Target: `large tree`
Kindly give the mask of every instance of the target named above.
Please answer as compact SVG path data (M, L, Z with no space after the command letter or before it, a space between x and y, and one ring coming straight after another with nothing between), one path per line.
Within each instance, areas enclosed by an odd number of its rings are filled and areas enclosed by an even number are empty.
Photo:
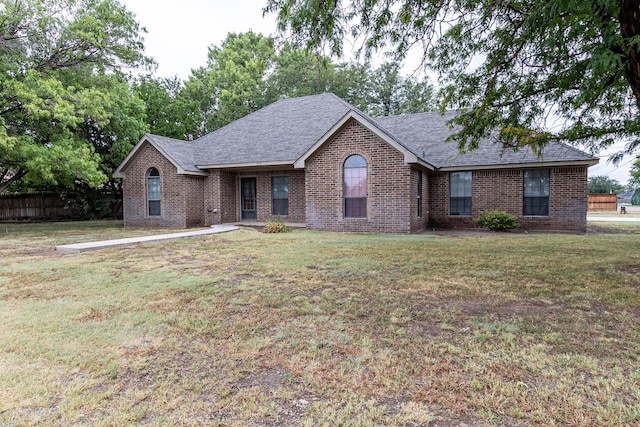
M438 72L443 96L442 109L456 108L461 112L453 122L461 127L452 138L463 149L476 147L481 138L492 136L506 146L519 147L525 145L538 149L553 139L585 144L595 150L607 147L620 139L626 142L625 149L617 155L634 152L640 144L640 0L595 0L591 1L537 0L526 1L390 0L386 1L354 0L307 1L303 0L268 0L265 13L277 13L279 29L311 48L324 48L339 56L342 52L344 40L350 36L362 40L365 56L379 49L391 49L398 59L404 57L412 46L423 47L425 64Z
M289 43L285 44L274 52L273 65L267 80L267 99L274 100L285 97L291 98L335 91L336 79L336 66L329 57L299 48Z
M110 165L116 164L144 130L142 119L143 105L132 98L126 78L119 70L123 67L135 67L149 62L142 53L141 29L131 13L114 0L14 0L0 2L0 192L21 178L27 185L72 187L76 185L87 185L95 188L107 181Z
M253 32L243 33L230 33L220 46L210 46L207 65L196 69L182 87L167 91L166 83L145 79L138 84L138 92L146 100L148 117L154 119L148 123L158 132L180 138L169 130L163 132L161 126L197 122L200 126L193 136L197 137L217 129L279 99L333 92L362 110L373 115L384 115L435 110L433 88L427 80L400 76L398 65L384 64L378 70L367 64L334 64L330 58L289 43L276 46L273 39ZM169 118L173 113L169 112L174 101L185 107L178 112L184 116Z
M437 109L433 87L425 76L421 81L412 76L406 78L400 74L400 64L388 62L383 64L378 68L373 70L370 76L370 98L367 110L374 116L387 116L408 113L415 113L429 111L433 111Z
M194 70L185 84L184 96L196 105L201 125L200 134L204 134L212 131L261 108L269 103L265 96L267 91L267 75L271 68L275 52L273 39L251 31L246 33L229 33L220 46L209 47L207 65Z
M133 85L135 94L145 103L145 121L149 126L149 132L154 134L182 140L192 140L200 136L201 128L201 115L198 108L198 103L196 99L190 99L186 97L183 82L176 76L169 78L164 78L148 75L139 77Z
M588 179L588 193L591 194L620 193L625 191L625 187L616 180L611 178L607 176L593 176Z
M640 188L640 156L639 158L635 160L631 168L630 169L630 178L628 182L629 190L633 189Z

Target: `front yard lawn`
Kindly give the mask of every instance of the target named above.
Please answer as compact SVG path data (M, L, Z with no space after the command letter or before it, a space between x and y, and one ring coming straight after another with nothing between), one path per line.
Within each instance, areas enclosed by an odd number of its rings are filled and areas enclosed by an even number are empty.
M639 226L592 225L588 235L474 233L467 236L415 235L411 236L361 235L296 231L284 234L266 234L250 229L210 236L67 255L52 251L56 244L148 234L150 230L124 230L119 222L27 225L0 224L0 425L106 425L345 426L636 425L640 424L640 275Z

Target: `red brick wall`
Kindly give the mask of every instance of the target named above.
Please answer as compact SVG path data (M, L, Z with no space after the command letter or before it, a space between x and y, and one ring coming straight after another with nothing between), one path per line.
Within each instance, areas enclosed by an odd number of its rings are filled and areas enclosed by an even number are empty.
M237 208L239 201L237 194L236 181L236 173L217 170L210 170L204 184L204 203L205 225L209 225L233 222L237 222Z
M238 179L237 184L239 189L239 178L246 177L256 177L257 213L257 222L263 222L273 217L272 212L272 182L271 178L275 176L288 176L289 203L288 216L280 216L285 222L296 223L305 223L305 175L304 171L296 170L282 170L276 171L242 172L238 174ZM238 208L237 217L240 218L239 203L237 203Z
M209 177L178 175L175 167L150 144L144 144L124 173L126 177L123 181L125 226L142 227L170 227L179 228L239 221L239 177L256 177L257 191L258 221L262 222L271 217L271 176L289 176L289 215L284 219L288 222L306 223L310 229L338 231L384 233L405 233L422 231L426 225L451 228L475 228L474 220L485 210L503 210L516 216L524 229L558 230L581 232L586 231L587 189L587 167L550 168L550 213L548 217L523 217L523 171L519 169L473 171L472 194L472 217L449 216L449 173L438 173L423 171L423 216L417 217L417 169L406 165L402 155L357 122L351 121L307 162L306 171L291 171L229 172L212 170ZM362 155L367 162L368 186L367 219L343 218L343 163L352 154ZM152 167L159 169L161 182L161 217L147 216L146 191L146 171Z
M220 179L221 181L220 171L210 171L209 175L205 178L204 185L204 204L205 226L209 226L221 223L221 216L219 211L220 201ZM218 212L214 212L214 208L218 210Z
M230 172L222 171L221 173L220 184L221 188L220 193L220 206L221 222L223 223L234 222L238 220L239 216L238 212L239 208L240 199L237 176L235 172Z
M411 168L410 212L411 220L411 227L410 229L412 233L419 232L425 229L428 224L429 219L428 190L429 187L428 180L429 175L426 170ZM419 172L422 172L422 191L421 195L422 215L418 218L418 176Z
M548 217L523 217L523 169L513 169L473 171L472 186L472 217L449 216L449 173L432 173L430 177L430 225L449 228L476 228L474 221L484 210L501 210L516 215L523 229L586 232L587 192L587 167L576 167L572 168L550 168L550 211Z
M306 194L307 228L319 230L382 233L409 233L411 229L411 205L410 198L412 175L411 169L404 161L403 155L391 147L356 121L352 120L306 162ZM367 162L368 193L367 198L367 219L345 218L343 210L343 166L346 159L355 154L362 156Z
M282 217L284 221L294 223L305 223L305 176L304 171L293 170L273 171L241 172L228 172L216 170L211 170L205 185L205 206L207 225L240 221L240 178L256 177L257 215L257 222L263 222L273 217L272 213L272 200L271 177L276 176L287 176L289 189L289 215ZM218 213L212 212L217 209Z
M177 177L184 192L184 208L186 215L186 227L200 227L204 225L204 210L203 206L204 200L204 177L198 177L185 175Z
M190 176L178 175L175 167L150 144L145 143L139 150L135 158L124 171L126 177L123 181L123 209L125 226L134 227L160 227L183 228L191 226L202 225L204 221L203 202L203 178ZM152 167L157 168L160 174L161 186L161 216L147 216L146 181L146 171Z

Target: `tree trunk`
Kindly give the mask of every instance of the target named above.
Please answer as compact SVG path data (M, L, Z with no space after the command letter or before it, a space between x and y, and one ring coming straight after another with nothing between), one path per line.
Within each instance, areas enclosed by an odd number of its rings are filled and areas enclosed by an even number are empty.
M22 170L20 170L5 181L0 182L0 193L4 192L12 183L20 179L26 175L28 171Z
M640 54L637 41L630 42L631 39L640 35L640 0L621 0L621 6L619 18L621 28L621 32L626 44L626 54L629 62L629 66L627 72L627 79L630 85L633 94L635 98L638 109L640 110Z

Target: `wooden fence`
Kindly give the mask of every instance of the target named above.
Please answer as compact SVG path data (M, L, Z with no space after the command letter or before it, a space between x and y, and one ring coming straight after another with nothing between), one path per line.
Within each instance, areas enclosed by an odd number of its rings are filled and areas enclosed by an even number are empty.
M28 194L0 194L0 221L25 220L52 220L75 219L79 218L81 214L77 208L69 207L64 199L59 194L53 193L30 193Z
M617 211L617 194L588 194L588 211L592 212Z

